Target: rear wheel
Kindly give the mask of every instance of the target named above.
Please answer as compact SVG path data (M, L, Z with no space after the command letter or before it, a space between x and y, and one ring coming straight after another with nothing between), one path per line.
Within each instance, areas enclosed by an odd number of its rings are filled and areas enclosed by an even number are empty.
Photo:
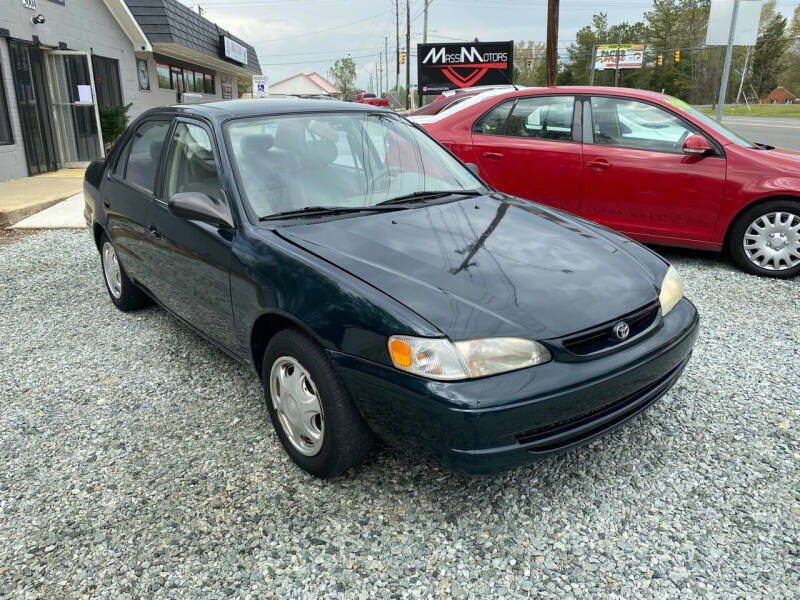
M114 245L104 232L100 240L100 247L101 261L107 290L112 301L118 309L125 312L138 309L150 304L150 298L129 279L119 261Z
M276 334L269 343L264 354L262 373L266 405L275 430L285 450L298 466L317 477L326 478L338 475L366 459L373 444L373 436L322 349L311 337L296 329L286 329Z
M732 227L729 242L729 247L732 257L739 267L748 272L764 276L780 278L791 278L800 273L800 201L788 199L770 201L754 206L743 212Z

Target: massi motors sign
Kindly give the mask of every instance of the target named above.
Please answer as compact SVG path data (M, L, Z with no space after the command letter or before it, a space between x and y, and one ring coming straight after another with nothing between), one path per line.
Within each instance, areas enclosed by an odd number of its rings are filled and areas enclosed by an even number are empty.
M480 85L495 85L511 83L513 68L513 41L499 42L450 43L446 44L418 44L417 49L418 77L419 88L422 94L437 94L443 91Z

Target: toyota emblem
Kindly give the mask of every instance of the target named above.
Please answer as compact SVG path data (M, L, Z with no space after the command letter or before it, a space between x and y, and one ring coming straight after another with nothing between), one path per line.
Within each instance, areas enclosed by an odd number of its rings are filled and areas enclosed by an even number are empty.
M629 336L630 332L630 328L627 322L623 321L619 321L613 328L614 335L620 340L625 340Z

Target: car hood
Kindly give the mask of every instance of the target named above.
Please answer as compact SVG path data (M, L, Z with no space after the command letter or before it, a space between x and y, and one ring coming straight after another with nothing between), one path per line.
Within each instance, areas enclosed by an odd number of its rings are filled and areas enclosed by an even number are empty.
M481 337L514 336L547 339L575 332L610 320L657 300L656 272L636 255L649 252L634 242L602 228L533 203L496 194L459 201L385 213L364 213L356 216L281 228L278 234L379 289L416 312L453 340Z

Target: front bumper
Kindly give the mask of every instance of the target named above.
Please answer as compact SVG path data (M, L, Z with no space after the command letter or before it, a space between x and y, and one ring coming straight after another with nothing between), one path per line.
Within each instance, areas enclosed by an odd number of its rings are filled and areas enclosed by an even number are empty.
M653 334L635 344L603 357L580 362L555 361L527 369L476 380L453 382L432 381L352 356L330 351L328 353L361 412L375 433L389 442L425 452L454 467L471 472L489 472L582 444L613 429L647 408L671 388L689 360L698 333L699 319L696 309L689 300L683 299L661 322Z

